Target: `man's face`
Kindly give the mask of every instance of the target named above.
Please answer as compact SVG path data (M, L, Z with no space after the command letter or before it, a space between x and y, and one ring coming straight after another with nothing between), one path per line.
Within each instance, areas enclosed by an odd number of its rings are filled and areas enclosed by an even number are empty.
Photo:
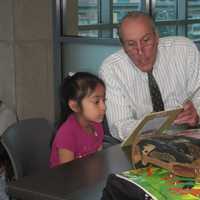
M158 42L159 39L157 35L154 31L149 20L145 17L139 17L139 18L132 20L134 19L127 19L122 23L121 28L121 34L123 43L123 47L125 51L132 61L140 70L144 72L148 72L152 70L154 64L156 59Z

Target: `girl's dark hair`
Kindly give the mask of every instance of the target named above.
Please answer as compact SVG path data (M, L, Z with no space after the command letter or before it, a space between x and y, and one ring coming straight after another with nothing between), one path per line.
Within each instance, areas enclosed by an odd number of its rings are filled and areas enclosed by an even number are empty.
M76 101L79 107L82 108L81 103L82 99L87 96L91 94L95 89L97 85L97 84L101 84L104 88L105 86L105 85L103 81L95 75L87 72L78 72L71 76L67 76L66 79L65 77L61 86L61 92L62 106L63 108L62 109L64 116L62 117L63 119L61 120L62 122L73 112L68 105L69 100L73 100Z

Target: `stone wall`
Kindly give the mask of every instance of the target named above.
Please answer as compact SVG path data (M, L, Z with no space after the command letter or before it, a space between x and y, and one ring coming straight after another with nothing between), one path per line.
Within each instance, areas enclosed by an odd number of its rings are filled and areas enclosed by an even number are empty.
M43 117L52 121L54 120L55 111L54 106L54 85L53 62L53 39L52 32L53 28L52 19L52 0L0 0L0 98L10 107L16 110L18 115L19 119L23 119L33 117Z

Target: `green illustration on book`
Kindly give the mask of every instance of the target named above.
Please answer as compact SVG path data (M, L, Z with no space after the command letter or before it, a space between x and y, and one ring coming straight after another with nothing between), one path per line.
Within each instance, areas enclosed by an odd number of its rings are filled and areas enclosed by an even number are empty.
M115 174L119 177L131 182L139 187L145 191L152 199L157 200L199 200L200 198L200 182L199 182L193 178L176 176L172 174L167 170L162 168L152 167L147 167L145 168L135 169L123 172L119 174Z

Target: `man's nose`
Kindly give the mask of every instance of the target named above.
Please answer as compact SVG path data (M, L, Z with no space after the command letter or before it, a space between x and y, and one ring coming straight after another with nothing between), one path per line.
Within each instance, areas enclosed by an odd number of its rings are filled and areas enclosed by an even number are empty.
M139 55L142 55L143 54L143 50L142 46L140 42L138 42L137 45L137 51Z

